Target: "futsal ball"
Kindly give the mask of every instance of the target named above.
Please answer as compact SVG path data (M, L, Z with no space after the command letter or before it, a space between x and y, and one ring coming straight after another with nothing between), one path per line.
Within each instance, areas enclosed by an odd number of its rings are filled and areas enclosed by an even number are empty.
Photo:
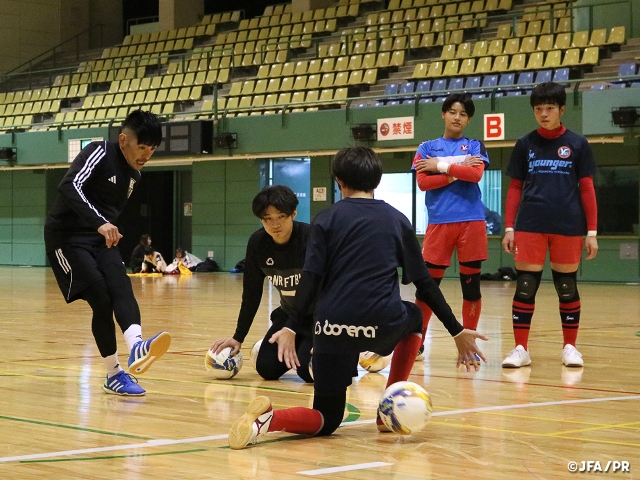
M251 350L250 355L250 359L251 363L256 371L257 369L257 361L258 355L263 339L260 339L254 343Z
M380 401L379 408L379 414L381 419L387 428L396 433L401 434L411 434L423 430L430 420L433 409L431 400L429 395L424 388L415 383L406 381L401 381L393 384L386 389Z
M359 359L359 363L361 367L370 372L378 372L384 369L390 364L392 356L391 354L387 356L382 356L378 354L373 352L366 351L360 353Z
M212 375L215 379L229 379L234 377L241 369L243 362L242 355L240 351L233 356L229 356L231 348L227 347L218 354L215 354L212 350L208 350L205 357L205 367Z

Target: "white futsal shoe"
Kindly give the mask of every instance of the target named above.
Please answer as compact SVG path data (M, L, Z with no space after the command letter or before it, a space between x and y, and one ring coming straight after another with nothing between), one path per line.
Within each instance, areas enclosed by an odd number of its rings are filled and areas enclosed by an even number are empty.
M582 354L571 344L567 344L563 349L562 354L562 362L565 366L570 367L583 367L584 363L582 358Z
M248 444L257 442L258 436L266 434L273 417L273 411L271 403L268 397L264 396L259 396L251 401L246 411L232 426L229 435L228 440L230 448L237 450L245 448Z
M529 352L521 345L519 345L510 352L505 358L502 363L502 367L513 368L519 368L525 366L531 365L531 360Z

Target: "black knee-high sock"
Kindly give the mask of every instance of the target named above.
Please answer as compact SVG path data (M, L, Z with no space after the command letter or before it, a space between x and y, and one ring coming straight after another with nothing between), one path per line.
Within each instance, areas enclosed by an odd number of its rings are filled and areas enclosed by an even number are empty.
M104 280L101 280L91 285L83 292L82 297L90 306L93 312L92 321L92 332L100 353L103 358L115 354L117 350L117 346L115 332L115 327L113 319L113 309L111 299Z
M124 268L118 265L109 265L103 272L107 289L112 300L113 310L116 320L122 331L125 332L131 325L136 324L140 325L141 319L139 306L134 295L131 282Z

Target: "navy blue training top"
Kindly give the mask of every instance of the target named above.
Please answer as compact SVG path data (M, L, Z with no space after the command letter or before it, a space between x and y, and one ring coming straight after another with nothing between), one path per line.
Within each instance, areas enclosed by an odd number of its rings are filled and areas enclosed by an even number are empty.
M420 247L410 223L404 215L380 199L346 198L320 212L312 222L304 269L323 277L314 314L314 351L318 353L334 353L342 349L354 352L366 350L366 336L381 326L386 330L407 321L407 312L402 302L399 288L398 267L402 268L402 283L408 284L430 276L422 258Z
M586 219L580 194L579 179L593 175L596 171L596 164L590 147L584 137L568 130L555 139L546 139L535 130L518 140L512 153L507 171L509 177L523 181L523 194L516 218L515 229L520 231L577 236L586 234Z

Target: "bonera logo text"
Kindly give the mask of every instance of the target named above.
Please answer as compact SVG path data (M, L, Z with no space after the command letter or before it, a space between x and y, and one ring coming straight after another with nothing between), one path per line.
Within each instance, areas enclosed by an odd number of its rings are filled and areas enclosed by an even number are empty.
M326 319L323 327L319 321L316 321L315 328L315 334L319 335L323 333L326 335L335 336L339 336L344 330L350 337L359 337L361 332L366 338L375 338L375 327L371 326L360 326L350 325L330 324Z

